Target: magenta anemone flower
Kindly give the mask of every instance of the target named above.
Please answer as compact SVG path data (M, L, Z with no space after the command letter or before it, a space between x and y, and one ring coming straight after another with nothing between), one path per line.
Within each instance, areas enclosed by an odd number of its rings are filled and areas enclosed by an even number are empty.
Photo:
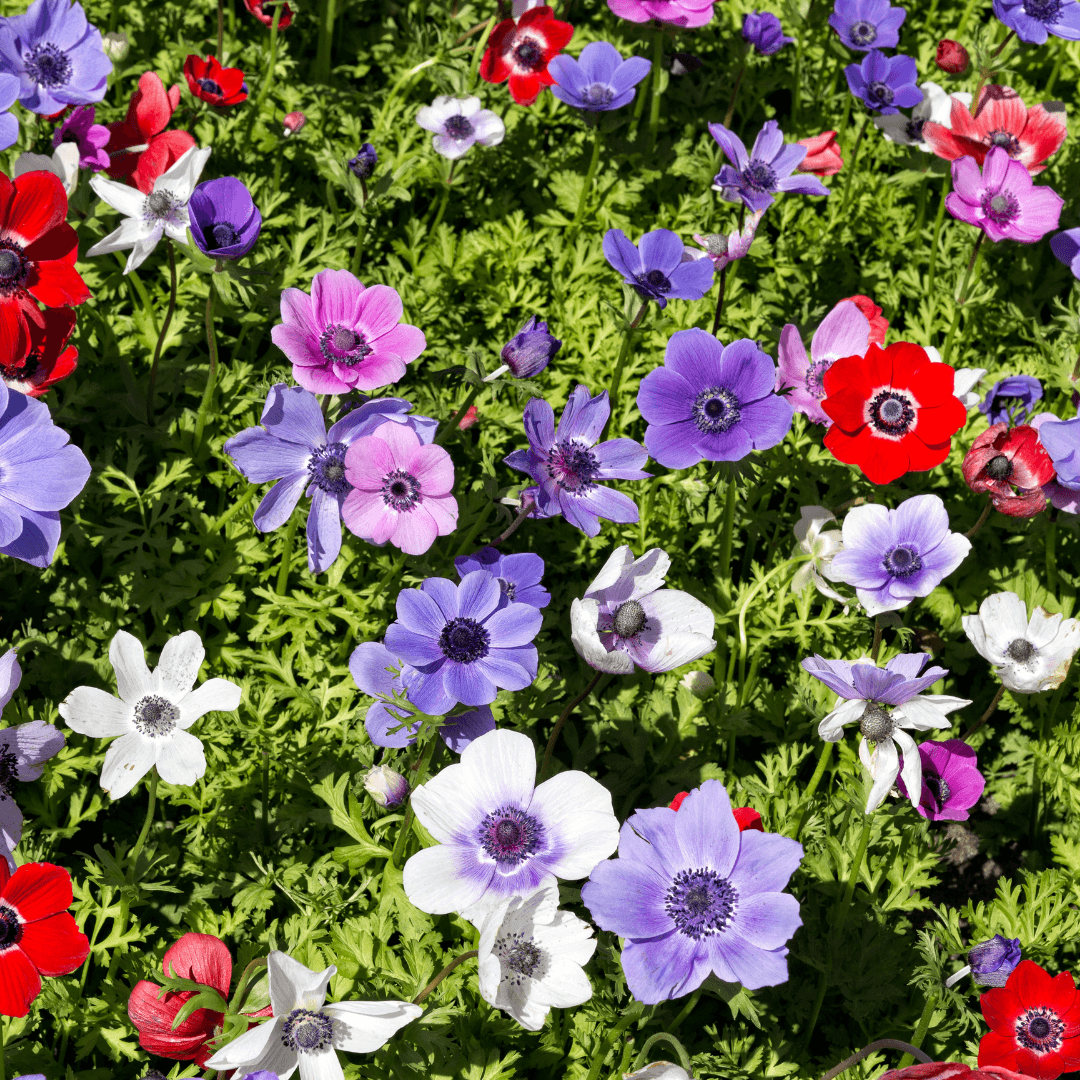
M713 18L713 0L607 0L609 9L617 16L635 23L644 23L653 20L684 28L697 28L708 24Z
M55 131L52 143L54 148L69 142L76 143L79 153L79 168L95 171L108 168L111 156L104 150L111 136L107 127L95 123L95 109L93 105L84 105L74 110Z
M281 298L282 323L273 327L271 338L293 364L293 376L300 385L314 393L345 394L352 390L372 391L397 382L404 376L407 364L417 358L427 345L424 333L416 327L401 323L403 304L396 290L382 285L366 287L349 271L325 269L313 276L311 296L295 288L284 289Z
M968 820L968 812L981 798L986 782L978 769L976 752L962 740L954 739L942 741L929 741L919 744L917 748L922 764L922 792L916 808L919 814L930 821L947 820ZM905 797L909 796L902 775L898 778L898 786Z

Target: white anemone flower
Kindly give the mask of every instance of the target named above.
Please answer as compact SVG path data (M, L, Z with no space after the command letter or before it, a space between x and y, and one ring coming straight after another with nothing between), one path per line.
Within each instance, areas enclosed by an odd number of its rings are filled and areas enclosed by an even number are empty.
M164 235L181 244L187 244L189 222L188 203L211 151L211 147L201 148L192 147L155 181L151 192L148 196L133 187L97 175L90 180L90 186L104 202L120 212L125 218L120 227L90 248L85 255L92 256L132 249L124 273L137 269L153 251Z
M169 783L189 786L205 774L206 764L202 743L187 730L199 718L211 711L232 712L239 706L242 688L227 680L215 677L192 689L205 655L200 636L191 630L167 640L153 674L147 669L143 645L129 633L119 630L110 644L109 658L116 676L119 698L87 685L75 688L59 706L59 713L73 731L96 738L118 737L107 751L101 775L101 786L115 800L128 793L147 772L156 767L161 778Z
M592 987L582 968L591 959L597 944L590 925L569 912L558 910L558 887L554 882L544 885L528 897L510 897L494 907L463 911L463 915L473 921L480 933L478 949L478 977L480 994L491 1005L507 1012L528 1031L540 1031L551 1007L568 1008L583 1004L592 997Z
M967 92L948 93L931 80L919 84L924 97L913 109L910 117L900 111L889 115L876 115L871 118L887 140L906 145L912 145L929 154L932 148L922 139L922 128L927 121L933 121L951 130L951 111L954 98L970 108L971 94Z
M986 598L980 606L978 614L962 617L963 629L979 653L990 662L1005 687L1013 692L1028 694L1048 691L1057 688L1065 679L1073 657L1080 648L1080 621L1064 618L1062 614L1050 615L1041 607L1036 607L1028 618L1026 606L1014 592L1004 592Z
M344 1073L336 1052L371 1053L380 1049L397 1031L422 1014L420 1006L401 1001L373 1002L354 1001L325 1004L329 981L337 972L335 965L317 973L281 951L271 951L267 959L272 1019L242 1034L215 1053L206 1063L208 1069L225 1070L237 1069L242 1074L264 1071L274 1072L280 1080L287 1080L299 1068L301 1080L343 1080Z
M969 410L979 404L981 400L981 396L975 389L981 380L987 373L987 369L975 368L955 369L954 384L954 394L962 403Z
M794 527L794 533L798 543L795 555L808 555L811 559L799 567L793 578L791 587L793 592L801 593L812 585L822 594L845 605L850 601L825 582L833 557L843 549L842 535L839 529L824 531L829 523L837 523L836 517L826 508L819 506L800 507L800 520Z
M571 607L572 642L579 655L595 670L629 675L636 665L649 672L665 672L705 656L714 649L715 616L709 607L686 592L661 588L670 565L670 557L661 549L652 549L636 560L629 546L617 547L582 598L573 600Z
M77 144L68 142L60 144L50 156L26 152L22 153L15 161L12 171L13 178L33 171L44 171L53 173L62 181L66 194L70 197L74 192L78 184L80 154Z
M501 118L491 110L481 109L480 99L476 97L456 98L446 95L440 95L428 106L421 107L417 114L417 123L424 129L434 133L433 146L439 154L451 160L459 159L477 142L485 146L495 146L502 142L505 135L505 126Z

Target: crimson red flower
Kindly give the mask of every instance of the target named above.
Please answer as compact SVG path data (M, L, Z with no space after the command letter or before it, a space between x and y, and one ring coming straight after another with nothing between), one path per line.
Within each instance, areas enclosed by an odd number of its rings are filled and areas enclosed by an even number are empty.
M1056 476L1053 462L1041 444L1036 429L1025 425L1010 428L1004 422L993 425L977 438L965 457L962 466L965 481L973 492L989 494L995 508L1008 516L1033 517L1045 509L1047 497L1041 488Z
M1056 101L1027 109L1017 92L1007 87L989 85L982 88L974 117L963 103L954 98L951 107L950 127L929 120L923 125L922 138L937 156L950 161L971 155L981 169L990 149L996 146L1004 147L1011 158L1019 160L1033 176L1046 168L1045 160L1061 148L1067 134L1065 107Z
M0 172L0 366L6 367L23 362L29 350L31 323L42 323L34 299L47 307L82 304L92 296L74 266L78 252L78 240L75 232L65 221L68 203L62 181L51 172L33 171L12 180Z
M214 106L229 106L241 103L247 99L248 95L243 70L236 68L224 68L215 57L211 56L204 60L199 55L188 55L185 61L183 70L191 92L194 96Z
M16 1017L26 1016L32 1003L41 991L41 975L54 976L69 974L83 963L89 952L89 942L67 910L73 899L70 874L63 868L47 863L23 864L12 874L5 860L0 859L0 1014Z
M889 1070L881 1075L877 1080L1021 1080L1021 1074L997 1066L989 1066L973 1070L967 1064L952 1062L930 1062L901 1069Z
M797 144L807 148L807 154L796 170L803 173L812 173L820 177L835 175L841 171L843 162L839 146L836 140L837 131L831 130L818 135L798 140Z
M951 436L966 424L967 411L953 392L955 370L945 363L933 362L922 347L901 341L883 350L876 344L870 345L865 357L852 356L836 360L824 375L822 409L834 422L824 436L824 444L840 462L858 465L871 482L885 485L909 471L926 471L942 463L949 454Z
M887 330L890 323L882 317L882 310L870 297L860 294L843 299L853 302L870 323L870 329L868 343L884 346Z
M760 813L751 808L733 808L732 812L740 831L752 830L764 832ZM678 811L684 801L688 796L689 792L680 792L673 798L668 808Z
M271 13L264 10L264 0L244 0L245 6L250 13L266 26L271 26ZM291 25L293 13L288 3L284 3L279 9L278 22L278 29L284 29Z
M548 62L567 45L575 30L569 23L556 20L550 7L540 6L525 11L516 24L513 19L503 20L493 31L479 68L480 75L486 82L497 83L509 79L509 91L515 103L528 106L534 103L543 87L553 85L554 79L548 72Z
M1016 1071L1039 1080L1054 1080L1063 1073L1080 1070L1080 1002L1073 976L1067 972L1053 977L1032 961L1022 960L1012 972L1004 987L988 990L980 999L983 1015L991 1030L979 1043L978 1067L997 1066Z
M951 74L961 74L966 71L970 63L970 58L967 50L962 44L950 39L944 39L939 42L936 52L936 63L939 69Z
M127 179L144 194L150 194L156 179L189 149L196 145L191 133L178 130L164 131L179 103L181 90L178 84L166 91L161 78L154 72L145 72L140 78L137 89L132 95L125 120L121 123L109 123L110 140L105 149L112 157L106 173L114 179Z
M41 322L33 320L28 321L30 346L28 353L18 364L6 365L0 363L0 375L8 387L31 397L40 397L54 384L70 375L76 369L78 356L76 348L67 344L76 324L76 315L70 308L56 308L40 312Z

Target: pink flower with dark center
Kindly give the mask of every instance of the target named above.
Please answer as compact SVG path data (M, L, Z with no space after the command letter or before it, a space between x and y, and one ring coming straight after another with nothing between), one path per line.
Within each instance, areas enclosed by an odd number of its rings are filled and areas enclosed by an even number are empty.
M310 295L291 287L281 293L282 323L273 327L271 338L293 364L293 376L302 387L314 393L345 394L352 390L372 391L397 382L404 376L407 364L417 358L427 345L424 333L415 326L400 323L404 307L396 290L384 285L365 287L350 271L325 269L314 276Z
M919 744L917 748L922 763L922 791L916 810L922 816L930 821L949 820L968 820L970 808L982 797L985 781L978 767L976 752L962 740L952 739L938 742L929 741ZM910 797L902 777L898 777L898 786L905 797Z

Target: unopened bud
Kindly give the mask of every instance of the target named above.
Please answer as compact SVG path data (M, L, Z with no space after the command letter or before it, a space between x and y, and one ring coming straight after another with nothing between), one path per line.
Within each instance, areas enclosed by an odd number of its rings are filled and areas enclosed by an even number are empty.
M410 788L405 777L386 766L375 766L364 775L364 788L379 806L389 809L393 809L401 805L408 797Z
M691 1076L681 1066L665 1061L658 1061L650 1064L641 1069L628 1073L623 1073L623 1080L692 1080Z
M373 173L378 160L378 155L373 145L365 142L361 147L356 156L348 161L348 167L359 180L367 180Z
M501 350L501 358L516 378L531 378L544 370L561 347L562 341L548 333L548 324L534 315L529 318L519 331Z
M972 946L968 954L968 961L971 967L971 974L976 985L998 987L1004 987L1009 976L1021 960L1021 949L1019 939L1008 939L998 934L988 941Z
M705 671L690 671L680 680L680 684L688 690L697 698L704 699L710 695L715 688L715 680Z
M457 426L461 430L467 430L472 427L478 422L479 416L479 412L476 405L471 405L458 422Z
M951 74L958 75L966 71L970 63L969 52L959 43L950 39L943 39L938 43L936 55L936 63L939 69Z
M103 49L107 56L114 62L120 62L127 57L130 47L127 36L121 32L108 32L102 36Z
M288 137L295 134L301 130L306 123L306 116L301 112L291 112L283 118L284 137Z

